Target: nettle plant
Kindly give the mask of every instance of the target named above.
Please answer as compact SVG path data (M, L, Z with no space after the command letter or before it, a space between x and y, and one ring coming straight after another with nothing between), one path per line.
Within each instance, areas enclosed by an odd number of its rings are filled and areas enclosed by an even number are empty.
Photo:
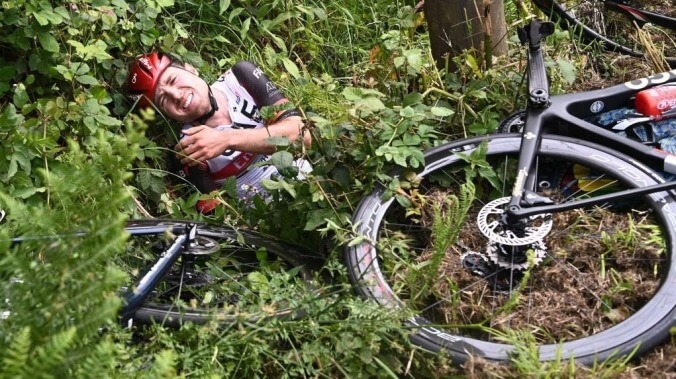
M0 186L12 196L28 201L40 202L45 191L45 183L40 175L33 175L37 166L47 170L58 161L65 150L65 141L72 140L84 146L90 146L98 132L121 134L122 118L129 106L119 89L125 78L129 47L137 45L148 46L155 42L160 32L153 21L161 9L161 2L128 3L123 1L75 1L56 6L46 1L20 1L4 2L0 18L0 26L7 32L0 35L1 54L0 59L0 136L3 140L0 150ZM143 140L141 146L153 145L151 141Z

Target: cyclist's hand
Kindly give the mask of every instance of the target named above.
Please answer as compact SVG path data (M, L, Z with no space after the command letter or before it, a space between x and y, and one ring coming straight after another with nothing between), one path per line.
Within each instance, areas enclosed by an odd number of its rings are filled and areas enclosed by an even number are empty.
M204 125L187 129L182 131L185 136L175 147L181 162L186 165L193 166L222 154L227 148L227 131L219 131Z

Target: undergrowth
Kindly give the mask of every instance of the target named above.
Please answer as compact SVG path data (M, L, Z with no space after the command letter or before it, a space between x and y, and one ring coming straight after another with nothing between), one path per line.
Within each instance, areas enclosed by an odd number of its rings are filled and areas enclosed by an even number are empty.
M579 369L572 365L545 367L525 355L515 372L503 367L481 371L481 362L461 368L452 367L447 357L429 354L410 344L401 322L408 316L355 297L340 259L341 245L353 237L349 220L358 200L380 183L400 202L402 189L411 184L387 174L394 166L415 169L423 165L422 151L455 138L492 133L504 116L523 107L523 57L513 37L509 56L498 58L491 70L478 70L470 53L455 58L460 71L446 74L434 67L422 16L413 12L414 1L353 2L305 0L178 2L171 0L80 0L64 3L33 0L3 2L0 19L0 209L8 211L0 226L0 338L2 342L0 377L30 377L435 377L441 375L463 375L548 376L557 370L576 375ZM143 217L200 219L254 228L303 245L326 259L327 295L307 304L308 317L298 321L274 321L223 327L186 325L175 331L158 325L127 330L117 325L118 290L126 275L110 262L123 251L125 218ZM286 149L311 161L315 170L304 182L288 178L270 184L272 203L257 202L250 208L235 197L229 182L216 197L224 204L211 216L198 215L193 207L202 194L176 178L165 160L176 140L177 126L150 111L137 115L123 90L128 65L136 55L155 49L173 53L193 64L208 82L242 58L256 61L303 113L314 139L311 150ZM568 34L559 30L550 40L549 66L555 92L565 91L578 79L588 57L571 48ZM526 21L511 4L506 7L511 28ZM10 236L36 237L32 241L11 247ZM73 231L86 232L73 238Z

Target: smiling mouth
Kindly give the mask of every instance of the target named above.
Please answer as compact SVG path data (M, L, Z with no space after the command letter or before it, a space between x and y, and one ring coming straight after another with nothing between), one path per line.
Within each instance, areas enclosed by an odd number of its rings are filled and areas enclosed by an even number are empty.
M190 93L187 98L183 105L183 106L184 109L188 108L191 103L193 99L194 94L192 93Z

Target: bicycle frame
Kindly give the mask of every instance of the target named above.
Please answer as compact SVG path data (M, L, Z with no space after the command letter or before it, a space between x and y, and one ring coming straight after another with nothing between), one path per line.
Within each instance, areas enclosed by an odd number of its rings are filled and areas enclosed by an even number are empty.
M641 25L648 23L651 23L663 27L671 29L676 29L676 19L664 15L651 12L630 6L625 0L612 1L608 0L604 2L604 6L609 10L617 12L622 14Z
M177 236L172 244L160 254L156 262L146 271L141 278L132 288L127 290L123 296L124 306L119 312L122 325L128 324L128 327L136 310L149 295L158 283L163 278L196 236L196 226L188 223L181 227L174 227L172 233L181 234ZM147 235L160 233L168 231L166 226L139 226L125 229L132 235Z
M196 224L187 223L169 228L165 225L159 226L136 226L124 228L131 236L146 235L154 235L166 233L168 232L176 236L172 244L159 255L157 261L152 264L136 283L122 294L123 306L119 311L120 323L123 325L131 326L131 321L136 311L143 302L151 293L155 287L164 277L182 254L196 238ZM11 245L17 244L28 240L37 239L32 237L19 237L11 239ZM84 235L87 232L74 232L71 236L75 237ZM0 209L0 222L4 217L5 211ZM38 239L51 237L38 237Z
M676 30L676 19L674 18L648 11L628 5L626 0L595 0L601 3L602 1L605 10L621 14L629 20L636 22L639 27L649 23L671 30ZM576 26L582 28L583 32L594 39L605 42L609 49L633 56L642 56L642 54L622 46L618 46L604 35L585 25L581 24L570 15L564 11L563 7L557 3L547 0L531 0L535 5L544 12L551 18L553 13L557 17L553 18L557 21L560 17L566 24ZM558 12L553 12L555 8Z
M676 181L629 190L619 191L611 194L560 204L551 204L543 205L526 199L530 191L535 188L535 177L529 174L534 164L536 153L544 134L557 134L577 137L581 139L605 145L612 145L613 149L623 153L655 170L676 174L676 156L619 135L589 122L584 119L605 111L629 106L629 99L641 90L662 84L676 82L676 70L670 71L607 88L589 92L569 94L550 97L540 40L553 31L553 24L533 21L528 25L519 31L523 42L528 42L528 84L529 98L517 166L519 171L512 192L512 197L506 209L508 223L517 222L528 216L545 213L552 213L603 204L611 200L618 200L638 195L668 190L676 189Z

